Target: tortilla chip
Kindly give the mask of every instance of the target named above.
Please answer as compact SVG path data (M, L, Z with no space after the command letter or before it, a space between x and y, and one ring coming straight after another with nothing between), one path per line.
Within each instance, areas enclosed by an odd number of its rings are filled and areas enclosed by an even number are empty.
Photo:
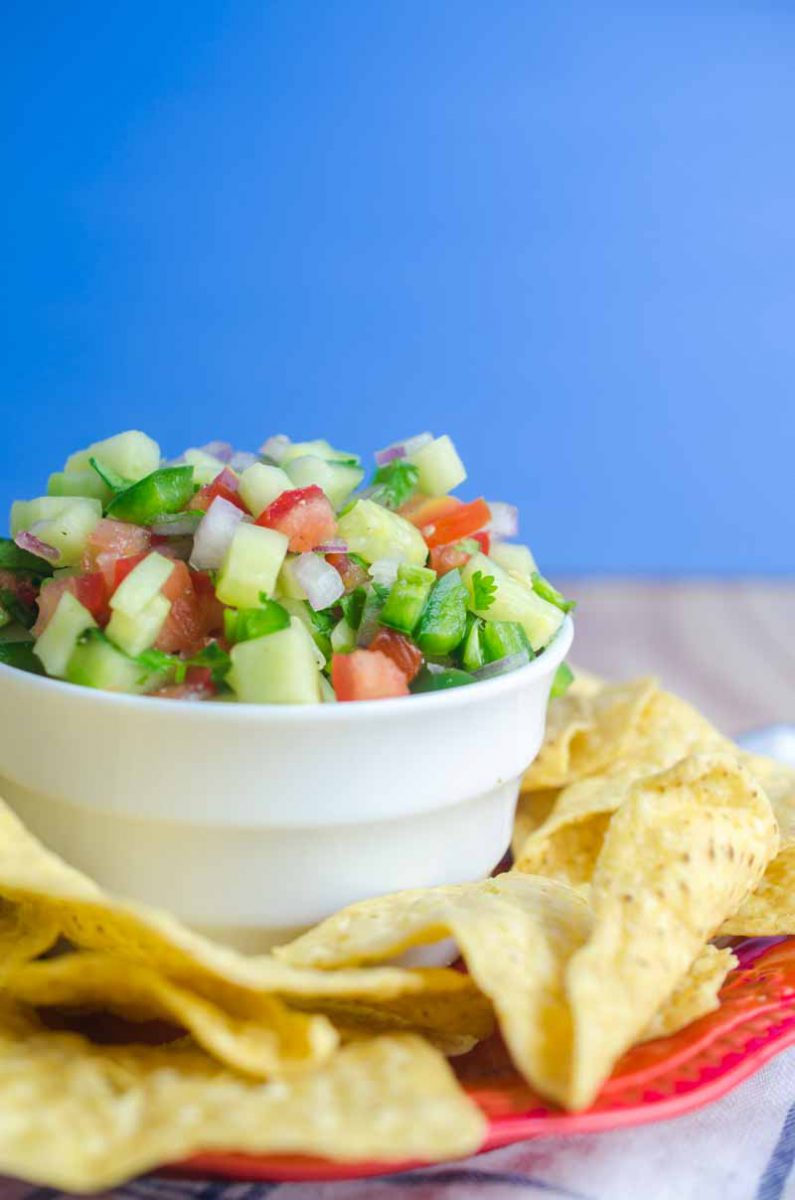
M584 696L574 696L564 710L568 695L551 703L547 735L541 752L524 777L522 791L565 786L595 775L634 770L637 778L644 770L663 769L689 754L716 750L729 751L733 746L696 709L674 694L661 690L652 679L642 679L629 684L604 686L599 692Z
M58 939L58 927L55 921L42 916L35 906L11 903L0 900L0 987L6 975L51 949Z
M478 1108L464 1095L442 1055L412 1034L384 1037L344 1047L325 1065L307 1074L263 1084L231 1073L191 1046L93 1046L77 1034L48 1032L11 1009L0 1018L0 1170L44 1185L82 1193L111 1188L135 1175L200 1151L221 1150L255 1154L304 1153L344 1161L409 1158L433 1161L472 1153L481 1145L487 1125Z
M92 952L80 952L25 965L5 978L2 989L13 998L34 1008L57 1007L71 1010L110 1011L130 1021L165 1020L181 1027L191 1034L195 1042L228 1066L259 1078L305 1069L329 1057L339 1042L336 1033L326 1020L313 1021L290 1011L275 997L242 992L227 996L227 1011L144 966Z
M722 936L774 936L795 934L795 845L784 848L768 866L761 882L736 913L725 921L720 930Z
M324 922L300 938L275 952L288 963L329 969L387 958L409 947L453 935L477 985L493 1003L502 1033L516 1065L534 1086L550 1095L564 1091L571 1038L570 1022L564 987L566 963L573 952L585 943L592 927L588 905L570 889L546 880L510 872L480 883L405 892L356 904Z
M289 1010L289 1000L318 1000L312 1012L322 1007L323 999L349 999L387 1010L394 999L410 994L447 996L462 1004L468 995L474 1030L482 1023L482 1005L471 979L448 969L407 969L396 967L330 973L297 970L271 956L247 957L190 931L165 913L106 895L96 884L45 849L0 801L0 898L34 912L49 936L53 929L79 948L91 950L145 968L235 1018L247 1015L248 1006L264 996L270 997L268 1009L284 1055L279 1068L292 1072L297 1067L296 1046L305 1045L308 1067L330 1054L337 1039L330 1022L322 1015ZM256 1010L264 1020L265 1004Z
M737 966L738 960L729 948L720 949L708 943L694 962L686 976L679 983L672 994L646 1028L641 1040L645 1041L670 1036L707 1014L717 1010L720 1005L719 992L729 972Z
M511 848L514 858L518 857L529 835L543 825L553 810L559 793L557 789L549 789L519 795L514 821Z
M572 1071L567 1085L557 1096L567 1107L580 1109L591 1103L619 1056L639 1038L690 968L705 943L755 888L778 846L778 831L769 801L749 772L730 755L693 755L670 769L637 782L610 823L593 874L590 896L595 928L587 944L570 958L565 979L573 1020Z

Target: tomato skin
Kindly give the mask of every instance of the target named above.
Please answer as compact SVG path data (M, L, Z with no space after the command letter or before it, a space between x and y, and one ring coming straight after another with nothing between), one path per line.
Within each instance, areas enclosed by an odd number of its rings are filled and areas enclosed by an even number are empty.
M409 639L396 631L382 627L367 648L371 651L377 651L387 655L403 673L408 683L412 681L420 669L423 662L423 655L419 648Z
M289 551L296 553L308 552L334 537L336 530L336 515L330 502L320 487L312 485L308 487L285 491L264 510L256 520L256 525L277 530L289 538Z
M188 510L206 512L212 502L215 498L220 497L239 508L243 513L248 511L239 494L239 481L236 475L228 468L224 468L211 483L203 486L193 497L187 505Z
M472 539L478 542L481 548L482 553L486 555L490 554L491 544L491 538L489 533L485 530L479 530L470 535Z
M452 570L463 568L472 556L459 542L454 544L431 548L429 565L440 577Z
M430 548L457 542L481 530L491 520L491 514L488 506L484 499L480 498L467 504L462 504L455 510L438 516L421 527L422 534Z
M37 639L47 626L63 594L68 591L89 611L100 626L106 625L110 615L108 603L109 591L104 574L100 570L85 575L68 577L49 581L41 588L38 598L38 618L31 632Z
M204 632L201 621L199 604L189 570L184 562L176 562L171 574L161 589L162 594L171 602L171 609L154 644L155 648L170 654L183 653L188 655L199 652L204 643Z
M151 542L150 531L143 527L103 517L88 537L81 561L82 572L89 573L98 569L102 571L110 590L114 589L115 565L116 559L143 554L149 549Z
M116 559L113 565L113 583L112 590L115 591L137 565L138 565L148 556L148 552L137 554Z
M359 564L355 562L345 553L330 553L325 556L327 562L337 570L343 582L346 593L354 591L357 587L362 586L369 582L369 576L366 570Z
M159 698L193 701L204 701L215 695L216 689L212 679L211 669L204 667L192 667L187 670L185 681L180 684L169 684L149 694Z
M337 700L344 702L349 701L370 700L408 695L408 684L404 674L391 658L381 651L358 649L349 654L333 654L331 676Z
M223 631L223 606L216 596L215 589L212 579L208 573L194 570L190 570L190 575L197 601L198 606L200 626L206 638L219 633Z
M400 515L420 529L463 506L463 502L453 496L439 497L427 497L417 496L410 500L398 510Z

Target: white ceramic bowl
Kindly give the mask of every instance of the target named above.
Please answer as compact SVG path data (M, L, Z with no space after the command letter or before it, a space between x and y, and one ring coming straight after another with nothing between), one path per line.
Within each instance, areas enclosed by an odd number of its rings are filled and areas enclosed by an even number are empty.
M302 707L187 703L107 693L46 679L0 665L0 793L47 845L109 889L169 910L192 926L242 948L258 951L286 938L354 900L407 888L473 880L489 874L508 848L520 776L537 753L542 740L551 681L574 637L569 617L542 656L521 669L478 685L401 699Z

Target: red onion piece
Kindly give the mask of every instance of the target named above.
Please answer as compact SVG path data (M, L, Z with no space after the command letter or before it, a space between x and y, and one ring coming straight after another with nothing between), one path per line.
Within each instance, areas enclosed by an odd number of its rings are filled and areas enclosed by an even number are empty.
M218 440L214 440L198 448L201 452L216 458L221 462L228 463L231 459L234 453L233 448L230 443Z
M229 466L235 471L240 473L260 461L259 455L246 451L236 451L229 460Z
M405 450L402 445L394 445L375 452L374 458L376 463L379 467L384 466L396 459L405 457Z
M229 467L225 467L215 479L213 483L223 486L236 493L239 489L239 480L236 474Z
M260 454L269 458L278 465L282 462L291 444L290 438L282 434L271 436L266 440L260 448Z
M243 511L220 496L214 499L196 529L190 563L197 569L220 569L237 527L243 517Z
M19 548L48 561L55 562L60 558L59 550L40 539L30 531L22 531L15 536L14 541Z
M332 539L321 544L315 547L316 552L323 554L343 554L347 552L348 548L348 543L341 539Z
M473 677L479 681L485 680L497 677L515 670L527 664L530 660L526 651L522 651L487 664L473 672Z
M488 506L491 513L491 519L486 528L495 540L500 540L516 536L519 530L519 519L518 510L515 506L502 502L495 502L489 501Z
M336 603L344 595L344 585L338 572L325 559L314 553L303 553L292 565L293 575L305 592L312 608L316 611L322 610Z
M401 444L406 457L411 457L424 447L434 440L434 435L429 432L423 432L406 439Z

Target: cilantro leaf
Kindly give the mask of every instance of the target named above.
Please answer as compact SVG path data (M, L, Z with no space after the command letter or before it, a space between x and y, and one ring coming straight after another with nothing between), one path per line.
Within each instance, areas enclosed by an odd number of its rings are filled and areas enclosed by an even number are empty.
M575 676L568 664L564 661L557 669L553 681L550 694L550 699L555 699L564 695L574 680Z
M344 617L347 623L352 629L358 630L361 621L367 594L364 587L358 587L350 593L344 596L340 602Z
M125 479L111 468L93 456L89 458L89 463L92 468L100 478L111 490L115 494L119 493L126 490L130 487L130 481Z
M419 469L412 463L405 459L396 459L376 469L371 482L375 489L371 498L389 509L398 509L416 492L419 476Z
M567 613L576 607L576 602L567 600L554 586L536 571L532 575L532 581L533 589L538 596L555 606L565 613Z
M230 655L216 641L212 641L198 653L186 661L186 666L210 667L213 681L217 685L223 681L231 668L232 662Z
M490 575L485 575L480 571L476 571L473 575L471 580L473 597L473 608L477 611L487 610L493 604L496 597L497 586L494 577Z

